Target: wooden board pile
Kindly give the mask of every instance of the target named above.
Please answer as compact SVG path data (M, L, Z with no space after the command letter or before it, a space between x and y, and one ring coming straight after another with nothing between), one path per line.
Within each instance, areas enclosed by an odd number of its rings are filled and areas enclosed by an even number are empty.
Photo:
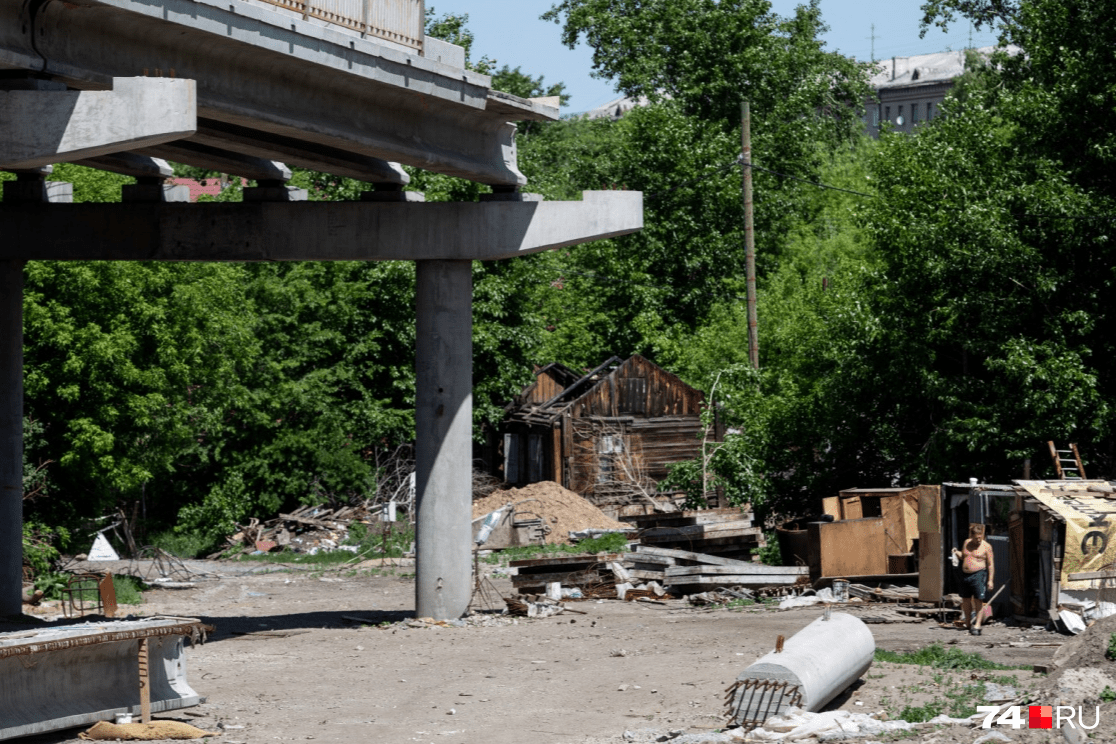
M644 545L687 551L723 557L747 562L754 548L766 545L761 528L753 524L753 514L734 507L719 508L623 517L623 520L632 524L638 529L640 542Z
M808 567L771 566L689 551L642 545L635 546L635 552L624 554L624 566L633 578L645 581L659 581L671 594L681 595L697 593L720 587L742 587L750 589L790 586L808 581Z
M378 519L377 508L364 505L342 507L335 509L320 505L301 507L291 512L263 522L253 518L244 526L239 525L236 533L226 538L230 548L242 552L262 551L267 552L277 549L287 549L297 552L313 553L338 549L348 536L349 527L354 523L371 524Z
M619 554L582 554L510 561L508 566L515 569L515 574L511 577L513 586L519 594L541 594L545 592L546 584L556 582L567 588L579 588L584 598L616 598L616 580L610 564L622 560Z

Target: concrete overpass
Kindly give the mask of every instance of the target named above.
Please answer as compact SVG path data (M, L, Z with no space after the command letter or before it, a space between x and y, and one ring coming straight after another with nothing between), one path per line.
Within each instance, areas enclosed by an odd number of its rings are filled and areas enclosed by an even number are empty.
M0 169L17 172L18 180L6 183L0 219L0 419L0 615L21 612L22 267L25 260L413 260L417 262L417 457L418 517L416 606L419 615L445 619L462 615L471 596L471 261L500 259L629 233L642 228L642 196L634 192L587 192L581 202L548 203L521 191L526 180L516 165L515 121L555 119L557 108L491 90L489 78L464 69L463 49L423 36L423 0L0 0ZM240 204L185 204L182 192L165 183L171 172L163 158L257 180ZM120 204L71 205L67 185L49 182L49 164L72 161L137 177ZM402 191L408 180L401 163L490 185L494 191L480 203L426 204L417 193ZM287 185L290 164L371 183L360 202L307 202L305 193Z

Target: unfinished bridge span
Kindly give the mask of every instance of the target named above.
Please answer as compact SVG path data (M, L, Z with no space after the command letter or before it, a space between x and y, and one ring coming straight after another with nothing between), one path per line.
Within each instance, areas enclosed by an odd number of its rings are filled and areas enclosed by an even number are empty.
M471 590L472 260L496 260L631 233L642 228L642 196L637 192L587 192L580 202L546 202L522 190L527 182L516 164L515 121L557 119L556 99L521 99L491 89L490 78L465 69L464 49L423 35L424 0L0 0L0 169L15 172L0 205L0 339L0 615L21 613L22 545L22 271L25 260L412 260L417 262L416 414L418 513L416 607L418 615L450 620L466 612ZM256 180L241 203L193 204L170 180L169 160ZM136 177L117 204L72 204L70 185L49 180L50 164L74 162ZM486 184L494 190L479 203L424 203L421 194L404 190L409 180L401 163ZM305 191L289 186L290 165L360 180L371 185L357 202L309 202Z

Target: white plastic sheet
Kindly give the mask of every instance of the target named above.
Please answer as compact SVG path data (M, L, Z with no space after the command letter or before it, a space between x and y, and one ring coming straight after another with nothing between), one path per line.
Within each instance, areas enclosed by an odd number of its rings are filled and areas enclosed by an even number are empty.
M836 603L840 601L834 594L832 590L828 587L820 590L814 594L808 595L792 596L784 598L779 605L779 610L809 606L822 603Z
M880 721L867 714L840 710L812 713L796 708L791 708L782 715L769 718L763 726L750 732L747 737L756 741L782 741L789 742L810 739L826 740L877 736L891 732L912 730L913 724L906 721Z

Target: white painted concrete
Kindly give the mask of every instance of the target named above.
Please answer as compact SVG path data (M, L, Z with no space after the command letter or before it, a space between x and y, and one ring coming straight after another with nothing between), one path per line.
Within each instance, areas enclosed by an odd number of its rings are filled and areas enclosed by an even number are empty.
M0 169L7 170L30 168L53 163L83 159L152 145L191 135L195 132L197 116L194 81L146 78L115 78L112 91L70 91L16 90L0 91Z

